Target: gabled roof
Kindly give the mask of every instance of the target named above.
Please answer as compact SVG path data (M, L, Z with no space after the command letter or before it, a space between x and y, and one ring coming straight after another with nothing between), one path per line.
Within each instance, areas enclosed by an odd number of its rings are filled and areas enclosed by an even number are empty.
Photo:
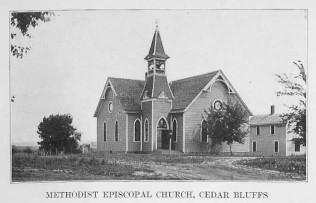
M143 95L145 91L142 90L148 90L149 99L151 97L158 98L161 94L165 96L170 99L173 99L171 113L187 111L185 110L189 107L200 94L204 90L208 89L212 83L216 81L217 76L226 81L229 87L229 91L234 94L244 107L246 111L248 111L249 115L252 115L251 111L248 108L237 93L229 82L226 77L221 70L217 70L212 72L183 79L177 80L172 82L168 85L166 77L161 76L147 77L146 87L145 85L145 81L128 79L116 78L109 77L103 92L96 110L94 116L97 117L99 111L102 106L102 96L104 95L109 83L115 94L119 99L123 107L126 112L141 112L140 95ZM160 88L155 88L155 84L158 87ZM162 84L162 87L158 86ZM252 117L256 119L256 116Z
M109 77L106 84L107 85L108 83L112 84L112 87L115 91L116 95L119 99L122 105L124 110L128 112L140 112L141 108L139 99L139 95L140 95L144 85L144 81L140 80L125 79ZM102 96L101 96L100 100L94 115L96 118L98 115L99 109L101 108L102 98ZM106 86L103 91L102 95L103 95L107 89Z
M144 85L144 81L140 80L125 79L119 78L113 78L111 77L109 78L113 85L113 87L116 91L117 95L121 102L123 106L124 110L130 111L133 110L141 110L139 99L139 95L141 94L142 89Z
M173 101L173 111L180 110L184 110L193 100L203 89L210 81L219 71L219 70L205 74L201 75L199 75L174 81L170 83L170 87L173 94L175 98Z
M251 120L249 121L250 125L264 125L275 124L279 124L283 123L282 118L280 115L280 114L269 114L265 115L255 115L249 119Z
M151 58L156 58L167 59L170 57L166 54L165 54L161 38L158 29L156 29L153 37L150 49L148 55L144 58L147 60Z

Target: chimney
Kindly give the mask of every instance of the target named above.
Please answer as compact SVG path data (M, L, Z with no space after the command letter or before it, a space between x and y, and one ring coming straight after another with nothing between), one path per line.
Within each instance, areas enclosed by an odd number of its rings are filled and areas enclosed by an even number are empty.
M271 105L271 114L272 116L275 112L275 106L273 105Z

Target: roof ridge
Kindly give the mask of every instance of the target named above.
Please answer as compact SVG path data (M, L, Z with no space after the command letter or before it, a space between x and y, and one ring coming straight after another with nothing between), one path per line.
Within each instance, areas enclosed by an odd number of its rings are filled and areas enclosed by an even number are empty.
M110 77L107 78L110 79L116 79L127 80L140 81L144 82L145 80L134 79L126 78Z
M180 81L190 79L201 76L213 73L221 71L221 69L216 70L211 72L206 73L193 76L189 77L176 80L170 81L169 84L171 83Z

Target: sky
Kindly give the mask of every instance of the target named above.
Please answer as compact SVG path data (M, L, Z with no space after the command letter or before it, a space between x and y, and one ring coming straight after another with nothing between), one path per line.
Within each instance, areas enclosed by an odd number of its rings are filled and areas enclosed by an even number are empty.
M15 43L31 46L31 51L25 55L22 59L10 58L11 94L16 96L15 102L11 104L11 134L12 142L39 142L37 128L43 117L58 113L63 114L70 113L73 117L73 124L82 134L83 142L96 140L96 119L93 115L107 78L112 77L135 79L144 79L147 65L144 59L149 50L157 20L165 51L170 57L166 65L166 73L169 81L180 79L221 69L249 108L253 114L269 114L272 103L276 108L276 113L282 113L288 111L284 104L290 105L297 102L296 98L277 97L275 93L283 88L278 82L275 74L281 74L298 75L298 69L292 62L299 60L307 65L307 13L303 10L88 10L90 11L78 10L74 11L55 11L50 22L40 24L34 29L30 29L31 39L19 36L15 39Z

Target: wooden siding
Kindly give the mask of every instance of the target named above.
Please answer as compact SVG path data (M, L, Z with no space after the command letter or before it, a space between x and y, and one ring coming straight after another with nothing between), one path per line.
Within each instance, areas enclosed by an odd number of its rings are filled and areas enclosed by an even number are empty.
M126 151L126 114L122 107L120 102L117 97L114 96L112 89L109 88L107 91L106 96L104 100L102 100L102 106L100 110L99 116L97 118L97 151ZM115 123L116 119L118 122L118 139L117 143L114 138L115 127ZM107 130L107 138L105 142L104 140L103 122L106 122ZM113 103L113 111L110 113L108 110L108 105L111 100Z
M200 95L190 107L185 114L186 115L185 124L185 151L189 153L192 152L207 152L211 151L210 145L209 143L201 142L201 123L204 117L206 119L206 115L204 111L209 109L213 105L214 101L219 100L226 103L229 98L232 101L236 102L237 100L234 94L229 94L226 85L221 82L215 82L211 87L210 91L203 91ZM249 150L248 145L243 145L233 146L234 149L241 152L245 152ZM225 145L222 150L228 150Z
M270 134L270 125L261 125L260 128L260 135L257 135L257 127L255 126L251 126L250 129L250 135L249 150L252 154L256 155L271 156L285 156L286 154L286 127L284 126L279 126L275 125L275 134L273 135ZM274 141L279 141L279 152L277 153L274 152ZM257 152L253 152L252 147L253 140L257 142Z
M142 150L146 152L151 151L152 151L152 112L152 101L142 102L142 129ZM148 142L145 142L145 134L144 129L146 117L148 119L149 127L149 138Z
M139 119L141 122L141 116L136 114L128 114L128 150L129 152L134 151L141 151L141 142L135 142L134 139L134 123L136 119ZM141 126L142 128L142 125Z
M153 121L154 125L153 132L153 149L156 150L158 146L157 140L160 140L161 138L159 135L157 138L157 134L160 135L160 134L157 129L157 124L161 117L164 117L168 123L169 129L170 127L170 119L168 116L171 109L171 102L166 100L160 99L155 100L157 101L153 101Z
M177 120L177 141L175 142L174 143L175 150L180 151L184 152L183 151L183 114L181 113L175 113L177 114L172 114L172 122L174 118ZM171 128L172 130L172 125Z
M249 135L251 134L249 134L245 137L244 142L243 144L242 144L235 142L232 144L232 150L233 154L235 152L249 152L249 147L248 147L250 142L250 138ZM219 151L224 152L230 152L230 147L226 143L222 143L221 150Z

